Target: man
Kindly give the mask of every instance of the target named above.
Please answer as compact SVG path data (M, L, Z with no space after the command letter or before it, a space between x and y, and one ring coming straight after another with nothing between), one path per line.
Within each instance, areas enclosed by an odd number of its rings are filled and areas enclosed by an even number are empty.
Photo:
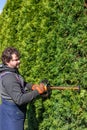
M25 82L21 75L20 75L18 70L20 63L20 55L17 49L12 47L7 47L2 53L1 60L2 58L2 63L0 67L0 83L1 95L2 103L0 107L0 130L24 130L24 122L26 113L26 109L27 103L31 102L31 101L39 95L44 94L42 93L46 92L46 89L42 83L39 85L35 84L33 85L29 83ZM27 90L31 90L32 91L27 91Z

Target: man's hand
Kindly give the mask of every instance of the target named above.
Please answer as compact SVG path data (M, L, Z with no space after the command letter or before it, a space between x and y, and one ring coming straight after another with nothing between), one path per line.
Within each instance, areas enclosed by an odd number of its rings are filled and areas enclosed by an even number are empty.
M36 84L32 86L32 90L36 90L40 93L38 94L42 94L47 91L47 87L43 85L45 84L41 83L39 84L41 85L36 85Z
M40 86L37 84L33 84L32 89L32 90L36 90L37 89L35 88Z

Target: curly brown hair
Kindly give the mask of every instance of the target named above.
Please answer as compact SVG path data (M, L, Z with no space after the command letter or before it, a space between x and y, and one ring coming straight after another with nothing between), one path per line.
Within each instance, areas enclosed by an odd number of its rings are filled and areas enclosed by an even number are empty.
M16 54L18 58L20 57L20 53L19 52L16 48L12 47L9 47L5 49L2 53L1 59L3 64L7 64L5 63L8 62L12 59L12 54Z

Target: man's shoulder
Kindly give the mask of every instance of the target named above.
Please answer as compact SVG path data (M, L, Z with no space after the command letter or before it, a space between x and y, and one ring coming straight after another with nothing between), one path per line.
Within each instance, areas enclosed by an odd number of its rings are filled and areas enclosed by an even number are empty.
M4 73L3 71L0 75L0 78L3 79L7 79L11 80L15 78L18 79L18 74L14 73L15 72L6 71Z
M9 74L11 74L13 73L9 71L5 71L1 73L0 72L0 77L3 77Z

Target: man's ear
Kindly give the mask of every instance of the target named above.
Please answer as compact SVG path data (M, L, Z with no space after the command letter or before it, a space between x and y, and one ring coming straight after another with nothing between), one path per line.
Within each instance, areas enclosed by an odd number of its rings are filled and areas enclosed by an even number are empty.
M87 0L84 0L84 8L87 8Z

